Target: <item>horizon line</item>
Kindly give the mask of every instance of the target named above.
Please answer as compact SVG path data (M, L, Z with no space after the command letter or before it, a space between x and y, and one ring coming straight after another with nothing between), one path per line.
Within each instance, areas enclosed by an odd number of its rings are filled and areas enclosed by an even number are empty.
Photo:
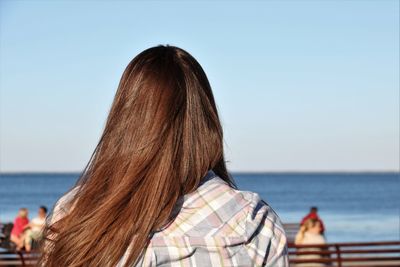
M247 170L237 170L229 171L228 172L236 174L292 174L290 173L299 174L303 173L310 174L333 174L337 173L344 174L353 174L370 173L372 174L377 173L381 174L388 173L396 173L400 174L400 170L269 170L261 171L255 170L257 171ZM0 171L0 175L9 174L79 174L83 171L4 171Z

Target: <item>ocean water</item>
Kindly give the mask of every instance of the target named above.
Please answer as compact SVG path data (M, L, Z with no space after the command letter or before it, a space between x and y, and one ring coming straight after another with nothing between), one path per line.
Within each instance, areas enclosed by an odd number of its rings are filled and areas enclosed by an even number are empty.
M239 189L257 192L278 214L284 223L299 222L308 211L311 206L318 206L320 216L323 220L326 227L326 236L329 242L368 241L400 240L400 173L266 173L258 174L234 173L233 175ZM7 222L12 221L20 207L26 207L30 210L29 217L33 218L36 214L38 207L45 204L51 210L59 197L63 195L69 188L73 186L78 177L77 173L19 173L8 174L2 173L0 177L0 222Z

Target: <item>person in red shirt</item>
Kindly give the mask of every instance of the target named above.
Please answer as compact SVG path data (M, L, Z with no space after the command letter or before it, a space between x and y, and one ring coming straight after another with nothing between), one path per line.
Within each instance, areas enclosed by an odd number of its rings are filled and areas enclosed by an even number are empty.
M26 208L21 208L18 213L18 216L15 218L13 226L11 233L10 240L12 242L16 245L16 249L19 250L23 247L24 243L24 231L29 222L28 215L28 209Z
M318 213L318 208L316 207L311 207L309 214L306 215L302 220L300 224L301 225L302 225L309 219L316 219L320 224L320 234L324 235L325 229L323 222L319 216L318 217L317 211Z

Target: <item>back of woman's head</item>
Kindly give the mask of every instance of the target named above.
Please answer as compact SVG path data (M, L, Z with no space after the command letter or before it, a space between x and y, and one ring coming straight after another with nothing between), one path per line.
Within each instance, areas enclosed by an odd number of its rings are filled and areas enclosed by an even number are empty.
M171 220L171 213L179 197L196 189L202 177L211 169L232 186L234 186L226 170L223 153L223 134L211 88L205 73L197 61L187 52L177 47L160 45L143 51L130 62L124 71L107 119L103 133L97 146L77 183L78 189L71 200L66 203L64 209L70 209L68 215L57 222L45 228L45 237L54 240L43 253L42 261L46 260L46 266L115 266L131 244L131 248L126 267L137 260L148 242L152 232L160 228Z

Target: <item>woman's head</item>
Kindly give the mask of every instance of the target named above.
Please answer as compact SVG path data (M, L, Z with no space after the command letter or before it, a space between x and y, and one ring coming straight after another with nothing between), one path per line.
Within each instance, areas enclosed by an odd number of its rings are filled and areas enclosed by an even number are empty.
M198 177L204 175L206 170L213 168L220 163L223 157L222 142L222 130L211 88L205 73L199 64L192 56L182 49L171 46L158 46L145 50L131 61L123 73L106 125L102 139L104 146L103 151L104 160L114 161L116 156L124 157L127 170L133 162L135 169L139 166L143 168L154 163L155 158L164 161L164 167L168 164L173 166L181 180L176 182L181 185L185 185L187 177ZM189 191L193 188L187 188L183 191ZM104 152L112 149L113 153ZM165 155L160 155L161 150Z
M28 216L28 209L26 208L20 208L18 212L18 217L23 218L27 218Z
M164 225L171 219L171 213L179 197L195 189L204 175L211 169L232 186L234 185L226 170L223 152L223 134L210 84L201 66L189 53L177 47L160 45L143 51L129 63L123 74L116 93L100 140L77 184L80 188L67 206L72 207L68 215L58 222L46 228L47 237L57 233L52 249L46 252L47 266L83 266L89 265L102 266L115 265L125 252L128 246L132 243L132 249L127 263L132 263L136 260L148 241L150 233Z

